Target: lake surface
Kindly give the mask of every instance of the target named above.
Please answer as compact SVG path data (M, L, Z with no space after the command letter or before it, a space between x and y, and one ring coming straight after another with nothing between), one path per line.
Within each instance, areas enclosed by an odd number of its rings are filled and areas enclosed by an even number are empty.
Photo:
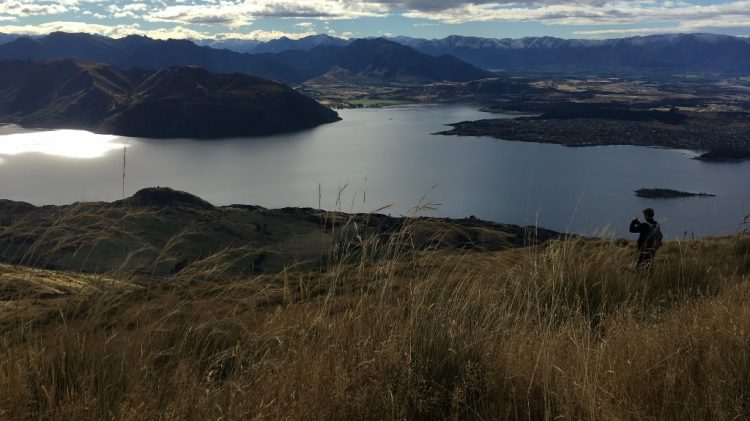
M340 111L343 121L300 133L260 138L201 141L188 139L156 140L99 135L78 131L33 132L11 127L0 128L0 197L38 204L66 204L78 201L111 201L122 197L123 151L126 156L126 195L130 195L141 188L160 185L188 191L218 205L241 203L269 207L304 206L368 212L390 204L382 213L396 215L408 213L423 197L436 208L419 214L458 217L474 216L484 219L586 234L612 233L618 236L627 236L627 224L646 207L653 207L667 237L731 234L749 226L740 224L750 210L750 163L718 164L693 160L695 152L627 146L572 148L554 145L504 141L490 138L434 136L430 134L445 129L444 124L466 120L495 117L468 105L436 105L347 110ZM634 189L660 187L714 194L718 196L659 200L634 197Z

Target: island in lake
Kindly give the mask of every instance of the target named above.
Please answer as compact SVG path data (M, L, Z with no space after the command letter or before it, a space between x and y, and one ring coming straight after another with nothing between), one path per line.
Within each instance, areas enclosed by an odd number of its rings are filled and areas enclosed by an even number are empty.
M715 194L703 193L694 193L671 189L661 188L642 188L634 192L636 196L644 198L658 198L662 199L671 198L696 197L715 197Z

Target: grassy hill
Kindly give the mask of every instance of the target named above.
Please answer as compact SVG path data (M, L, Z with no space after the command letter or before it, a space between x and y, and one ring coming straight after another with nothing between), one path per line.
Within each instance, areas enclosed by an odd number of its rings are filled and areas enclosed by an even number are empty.
M140 190L130 198L112 203L80 203L64 206L34 206L27 203L0 200L0 261L47 269L58 269L88 273L121 273L148 278L199 273L212 279L240 276L257 273L274 273L284 270L305 270L329 264L345 253L360 253L396 238L404 245L415 249L498 250L541 242L561 235L548 230L482 221L471 218L460 220L394 217L377 214L348 214L304 208L267 209L250 205L214 206L191 194L161 187Z
M154 418L423 419L458 418L481 419L741 419L750 416L750 234L688 241L668 241L660 251L653 272L633 270L633 242L558 237L530 247L471 248L449 240L460 221L400 220L397 229L365 231L356 216L350 216L340 224L314 224L331 244L324 264L274 272L221 274L214 266L197 265L173 274L147 278L131 268L93 274L0 264L0 418L150 419ZM147 232L158 232L176 217L162 199L171 195L141 195L108 211L140 203L140 211L161 217ZM266 209L214 208L180 195L181 206L204 218L203 212L245 212L258 218ZM75 224L64 213L37 234L51 238ZM419 226L434 239L420 244L409 232ZM13 201L15 212L42 212L18 204ZM334 225L347 235L330 237ZM78 236L57 237L62 245ZM309 218L305 210L286 211ZM302 222L289 229L301 233ZM166 256L171 243L162 246Z

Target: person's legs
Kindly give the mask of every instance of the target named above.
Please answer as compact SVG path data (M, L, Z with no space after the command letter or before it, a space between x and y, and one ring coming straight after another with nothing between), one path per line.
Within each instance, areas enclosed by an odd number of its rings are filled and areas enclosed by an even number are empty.
M653 269L653 263L655 256L655 250L651 249L644 249L639 251L637 262L637 268L651 270Z
M650 250L646 249L642 249L638 251L637 261L636 268L648 268L651 266L653 258L653 254Z
M653 268L655 258L656 250L654 249L649 249L648 252L648 267L651 271Z

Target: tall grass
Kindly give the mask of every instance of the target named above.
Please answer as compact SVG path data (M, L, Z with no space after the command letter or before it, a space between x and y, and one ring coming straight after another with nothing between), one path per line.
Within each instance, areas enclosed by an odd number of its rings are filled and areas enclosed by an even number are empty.
M491 253L450 252L412 248L414 227L407 225L385 238L351 222L340 227L342 233L321 270L263 275L210 282L195 268L160 282L79 293L33 313L19 312L0 323L0 417L10 419L450 419L739 419L750 418L750 235L665 243L652 272L633 270L633 244L617 241L566 239L532 247Z

